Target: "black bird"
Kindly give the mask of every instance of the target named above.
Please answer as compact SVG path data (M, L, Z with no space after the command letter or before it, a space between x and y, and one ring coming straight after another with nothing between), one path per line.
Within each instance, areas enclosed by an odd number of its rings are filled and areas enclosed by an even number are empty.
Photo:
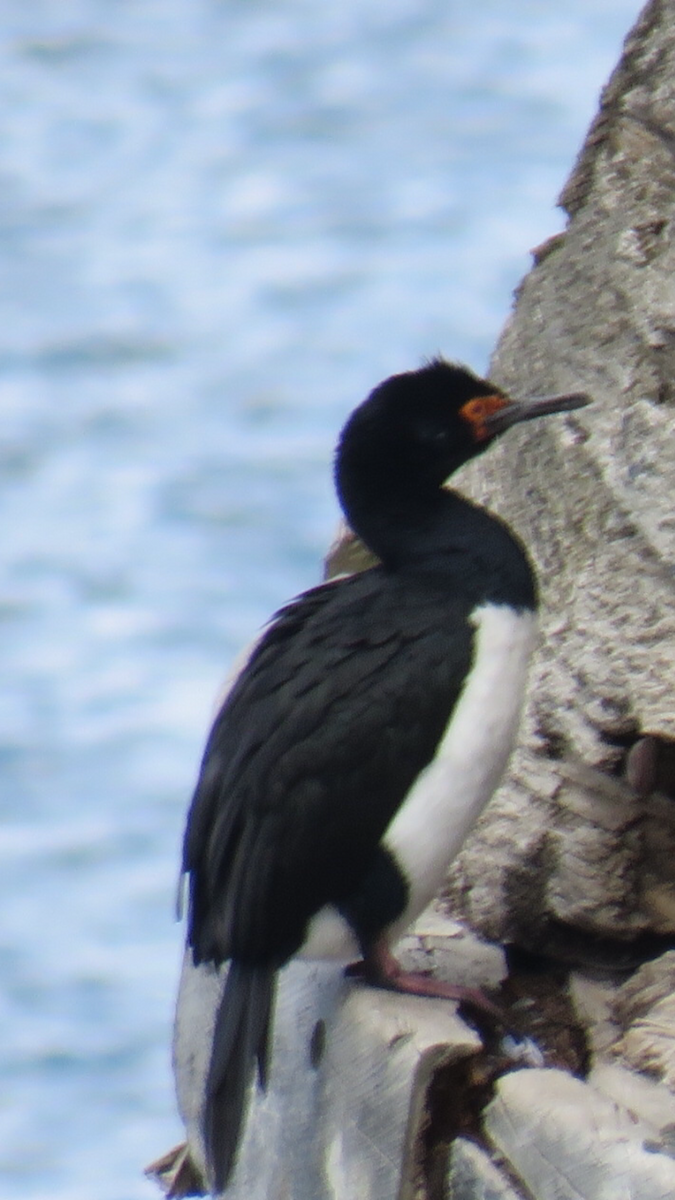
M403 972L389 948L434 897L451 862L500 780L516 734L535 625L536 585L525 551L503 522L443 485L447 477L515 422L582 406L588 398L577 394L519 403L462 367L439 360L383 381L350 417L338 443L335 474L338 496L349 524L380 561L380 566L306 591L276 614L221 706L207 744L185 834L183 869L189 876L188 940L195 963L230 964L216 1023L205 1100L204 1136L211 1186L219 1193L231 1177L255 1063L262 1086L267 1079L276 973L292 956L362 958L361 972L368 981L397 989L464 999L489 1007L479 994Z

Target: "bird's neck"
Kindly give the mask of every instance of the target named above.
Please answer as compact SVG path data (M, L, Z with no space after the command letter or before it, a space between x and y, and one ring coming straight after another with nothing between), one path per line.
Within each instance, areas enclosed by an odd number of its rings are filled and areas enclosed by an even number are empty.
M351 526L365 544L382 562L385 570L435 579L439 583L479 603L488 601L532 609L536 608L536 583L526 552L520 542L500 519L450 489L443 488L426 495L403 497L393 491L388 495L381 495L377 504L370 495L367 503L349 505L347 516Z

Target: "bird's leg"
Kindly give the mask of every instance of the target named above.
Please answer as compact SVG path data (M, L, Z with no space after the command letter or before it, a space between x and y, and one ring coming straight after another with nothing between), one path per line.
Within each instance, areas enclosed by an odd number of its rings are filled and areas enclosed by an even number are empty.
M368 984L389 990L414 995L439 998L456 1001L501 1024L510 1027L512 1022L505 1012L487 998L480 989L451 984L423 973L405 971L390 950L384 939L379 939L364 949L363 961L347 966L346 973L363 979Z

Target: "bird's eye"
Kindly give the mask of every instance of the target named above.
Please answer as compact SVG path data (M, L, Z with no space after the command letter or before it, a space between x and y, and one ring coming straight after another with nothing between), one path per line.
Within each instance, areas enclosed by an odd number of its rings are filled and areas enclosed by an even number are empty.
M443 427L431 422L423 422L418 425L418 436L420 442L429 447L434 446L439 447L445 445L448 439L448 431Z
M472 420L474 423L483 422L492 410L492 406L488 402L487 397L476 397L467 403L462 410L465 416Z

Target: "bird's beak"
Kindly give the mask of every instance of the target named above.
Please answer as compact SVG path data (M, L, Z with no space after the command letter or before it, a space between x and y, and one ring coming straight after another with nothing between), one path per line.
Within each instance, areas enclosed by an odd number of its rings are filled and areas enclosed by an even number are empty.
M550 414L569 412L591 404L591 396L582 392L533 398L523 401L511 400L485 417L484 424L487 435L491 437L500 433L516 424Z

